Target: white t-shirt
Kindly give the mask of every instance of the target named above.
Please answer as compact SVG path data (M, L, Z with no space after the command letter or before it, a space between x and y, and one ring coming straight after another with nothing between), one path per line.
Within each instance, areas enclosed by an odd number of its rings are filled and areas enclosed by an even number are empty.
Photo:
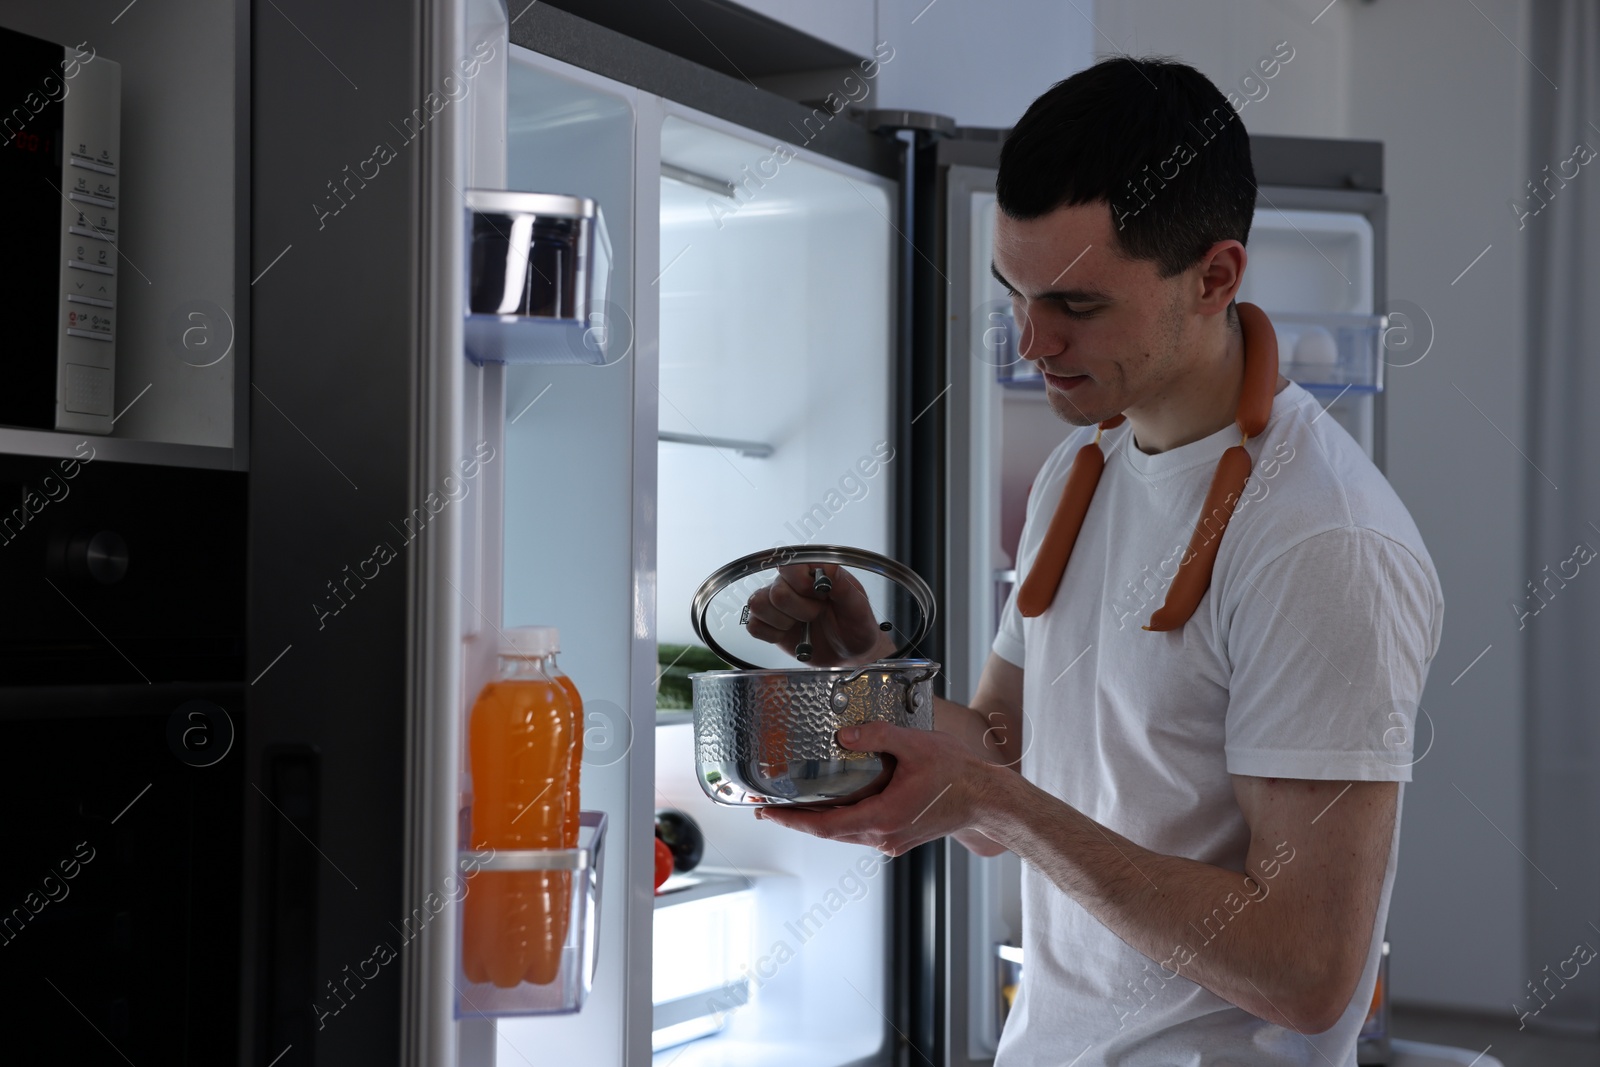
M1256 465L1219 547L1210 587L1187 625L1165 633L1140 629L1160 604L1196 523L1218 459L1241 436L1236 426L1155 456L1136 449L1129 423L1104 433L1105 468L1055 599L1042 616L1024 620L1011 597L993 648L1003 658L1024 668L1025 753L1020 766L1024 777L1142 847L1242 872L1250 836L1229 775L1332 780L1410 781L1413 730L1427 671L1440 639L1444 600L1431 559L1406 508L1360 447L1308 392L1292 382L1275 396L1268 428L1245 445ZM1153 961L1125 943L1031 866L1023 865L1024 980L1000 1042L997 1067L1355 1064L1356 1038L1372 999L1398 849L1399 811L1365 971L1349 1007L1334 1029L1312 1038L1262 1021L1176 973L1171 957ZM1094 427L1074 431L1044 464L1031 494L1019 554L1019 575L1027 575L1078 448L1094 437ZM1212 910L1183 946L1200 956L1229 921L1249 921L1242 873L1238 895L1192 904ZM1277 852L1293 863L1293 839Z

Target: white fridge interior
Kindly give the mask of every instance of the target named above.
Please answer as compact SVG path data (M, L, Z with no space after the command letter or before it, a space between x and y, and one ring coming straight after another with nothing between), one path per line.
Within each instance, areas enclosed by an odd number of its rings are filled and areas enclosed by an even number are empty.
M808 153L789 159L772 142L709 117L672 108L661 129L659 276L654 287L660 310L660 430L657 507L657 633L663 645L696 645L689 608L701 580L735 557L784 545L837 543L887 553L891 544L894 463L889 397L895 299L892 184ZM696 782L690 713L663 710L655 733L657 805L685 811L701 825L707 842L702 866L665 884L654 909L653 1030L658 1063L682 1067L729 1062L820 1065L854 1063L878 1053L887 1029L888 876L873 849L823 840L757 822L749 810L712 804Z

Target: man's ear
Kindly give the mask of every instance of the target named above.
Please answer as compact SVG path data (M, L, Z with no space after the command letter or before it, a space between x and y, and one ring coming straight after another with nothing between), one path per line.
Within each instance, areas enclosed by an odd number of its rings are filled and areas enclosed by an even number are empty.
M1232 239L1216 242L1202 258L1199 265L1200 290L1197 309L1203 314L1224 313L1234 300L1241 285L1248 256L1243 244Z

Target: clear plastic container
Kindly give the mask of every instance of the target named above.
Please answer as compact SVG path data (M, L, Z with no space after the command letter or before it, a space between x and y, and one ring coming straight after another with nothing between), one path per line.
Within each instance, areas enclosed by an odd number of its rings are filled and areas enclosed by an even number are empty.
M1383 316L1352 314L1299 315L1271 312L1270 317L1278 337L1281 374L1308 389L1348 390L1354 393L1377 393L1383 389L1383 356L1386 321Z
M1301 314L1268 311L1277 336L1281 374L1308 389L1374 393L1382 391L1387 322L1384 316L1339 313ZM996 348L982 358L995 364L996 379L1003 387L1044 390L1045 382L1035 362L1014 358L1016 328L1007 315L1003 315L1004 328L995 327Z

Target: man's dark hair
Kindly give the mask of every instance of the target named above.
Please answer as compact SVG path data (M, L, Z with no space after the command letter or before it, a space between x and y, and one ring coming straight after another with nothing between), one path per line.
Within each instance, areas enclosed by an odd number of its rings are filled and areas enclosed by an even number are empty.
M1231 239L1246 243L1253 216L1256 192L1248 134L1233 107L1211 81L1194 68L1167 58L1109 57L1053 86L1031 104L1003 144L996 184L998 208L1020 221L1040 217L1062 206L1108 201L1119 249L1131 258L1155 261L1162 277L1170 277L1194 265L1216 241Z

